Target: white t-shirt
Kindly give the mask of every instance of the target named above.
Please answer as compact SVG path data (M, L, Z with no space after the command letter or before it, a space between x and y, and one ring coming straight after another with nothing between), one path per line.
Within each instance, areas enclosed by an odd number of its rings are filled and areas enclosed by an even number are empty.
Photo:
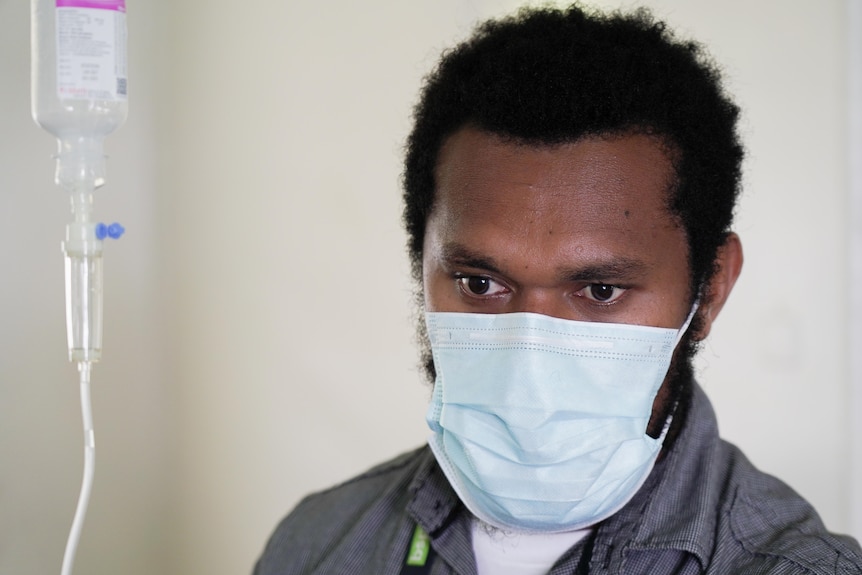
M546 575L553 565L566 551L583 538L591 533L592 528L560 533L528 533L498 529L478 520L474 519L472 523L472 545L479 575Z

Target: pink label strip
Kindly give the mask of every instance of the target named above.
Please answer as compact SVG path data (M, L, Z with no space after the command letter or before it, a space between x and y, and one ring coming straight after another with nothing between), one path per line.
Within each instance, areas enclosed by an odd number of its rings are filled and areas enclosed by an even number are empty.
M118 11L122 12L126 12L125 0L56 0L56 7L89 8Z

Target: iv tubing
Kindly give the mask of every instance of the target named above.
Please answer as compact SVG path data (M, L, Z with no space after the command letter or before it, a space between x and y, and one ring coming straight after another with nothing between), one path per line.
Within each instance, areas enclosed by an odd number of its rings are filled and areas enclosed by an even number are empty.
M83 480L76 511L66 547L62 566L61 575L71 575L75 557L92 488L95 462L95 444L90 393L90 379L91 363L86 361L79 362L81 403L84 434L84 463Z

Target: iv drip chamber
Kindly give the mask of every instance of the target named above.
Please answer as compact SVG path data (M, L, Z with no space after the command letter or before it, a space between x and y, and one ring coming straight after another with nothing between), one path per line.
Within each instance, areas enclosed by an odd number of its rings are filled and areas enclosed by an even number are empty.
M103 275L102 242L94 234L95 225L72 223L67 225L66 238L62 245L65 256L65 277L66 319L69 360L78 364L82 362L95 363L100 361L102 350L103 310Z

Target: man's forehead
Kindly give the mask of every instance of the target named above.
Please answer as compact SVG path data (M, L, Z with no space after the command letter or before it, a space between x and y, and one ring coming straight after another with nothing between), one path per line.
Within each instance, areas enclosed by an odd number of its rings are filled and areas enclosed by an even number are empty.
M676 174L668 147L657 137L638 133L622 135L616 134L584 137L572 142L546 144L520 141L468 127L450 136L441 149L435 175L435 205L443 202L456 211L490 209L503 200L501 190L521 189L519 209L524 215L546 209L557 210L575 201L577 210L586 216L609 209L616 210L624 217L641 217L650 212L651 217L673 218L669 210L669 191Z

